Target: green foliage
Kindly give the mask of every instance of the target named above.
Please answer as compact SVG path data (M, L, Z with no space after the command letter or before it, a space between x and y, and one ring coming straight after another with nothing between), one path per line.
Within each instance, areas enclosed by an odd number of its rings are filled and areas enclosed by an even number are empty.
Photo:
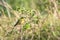
M30 27L31 27L29 23L26 23L23 27L23 29L24 31L28 29L30 29Z

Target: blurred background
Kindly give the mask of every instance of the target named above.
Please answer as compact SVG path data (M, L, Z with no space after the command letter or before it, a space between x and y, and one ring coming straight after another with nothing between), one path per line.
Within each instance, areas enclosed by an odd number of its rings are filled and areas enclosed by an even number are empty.
M60 0L0 0L0 40L60 40Z

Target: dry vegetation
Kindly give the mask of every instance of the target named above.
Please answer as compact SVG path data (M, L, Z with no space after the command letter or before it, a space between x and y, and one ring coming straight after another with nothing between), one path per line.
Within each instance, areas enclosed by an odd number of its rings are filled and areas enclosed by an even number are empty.
M30 1L26 0L25 1L23 0L24 1L20 0L22 1L18 0L17 1L15 0L9 0L11 1L5 0L7 1L2 0L1 2L0 0L0 40L60 40L60 0L28 0Z

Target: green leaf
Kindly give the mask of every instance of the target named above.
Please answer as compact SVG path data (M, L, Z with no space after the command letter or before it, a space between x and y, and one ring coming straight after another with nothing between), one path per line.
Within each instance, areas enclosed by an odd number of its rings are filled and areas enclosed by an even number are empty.
M23 26L23 30L30 29L30 25L31 24L27 23Z

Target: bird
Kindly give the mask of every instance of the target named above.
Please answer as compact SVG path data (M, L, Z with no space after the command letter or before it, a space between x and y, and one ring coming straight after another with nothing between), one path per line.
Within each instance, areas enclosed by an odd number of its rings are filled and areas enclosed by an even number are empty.
M24 17L21 17L21 19L20 17L14 25L15 26L19 24L23 24L25 21Z

